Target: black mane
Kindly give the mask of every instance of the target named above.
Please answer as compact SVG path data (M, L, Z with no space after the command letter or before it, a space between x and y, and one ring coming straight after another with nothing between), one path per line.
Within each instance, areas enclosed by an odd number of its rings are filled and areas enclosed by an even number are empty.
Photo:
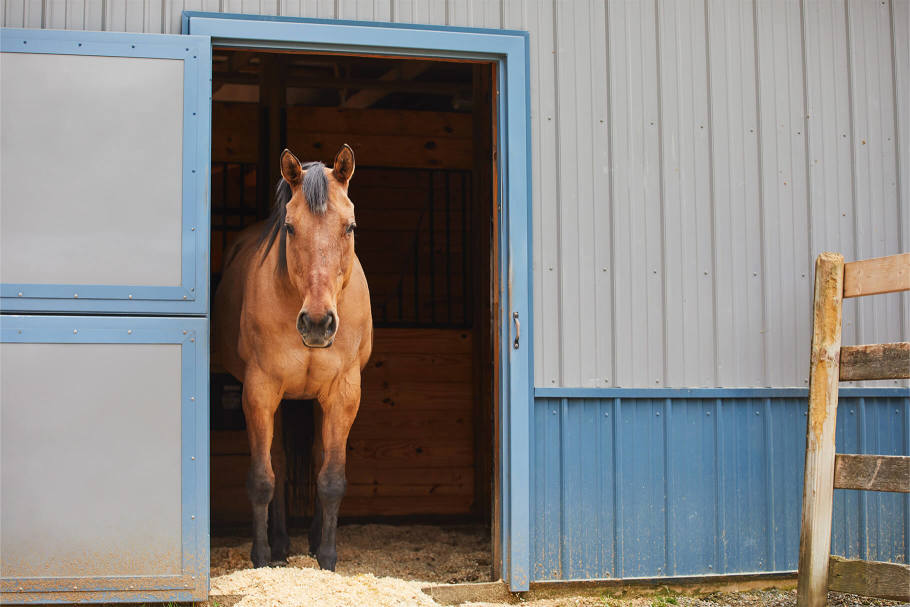
M263 252L262 261L266 258L277 238L279 242L279 257L277 269L282 272L286 271L287 265L285 244L286 240L286 205L291 199L293 194L290 184L280 177L276 189L275 202L271 212L259 237L259 246L266 245ZM328 182L324 171L325 165L321 162L311 162L302 165L303 174L302 190L310 211L318 215L324 214L327 208L328 192Z

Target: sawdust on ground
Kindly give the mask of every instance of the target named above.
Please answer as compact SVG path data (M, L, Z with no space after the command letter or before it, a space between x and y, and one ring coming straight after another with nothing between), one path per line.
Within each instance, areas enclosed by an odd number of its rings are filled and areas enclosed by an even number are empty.
M218 602L218 595L243 596L235 607L283 607L310 606L341 607L356 606L397 607L402 606L435 607L439 604L421 591L422 587L435 583L490 581L491 567L490 534L486 527L474 525L437 526L433 525L341 525L337 532L338 562L335 573L319 570L315 558L308 555L308 541L305 535L292 537L288 567L250 569L251 542L244 538L213 538L211 558L211 591L213 602Z
M207 605L214 607L440 607L438 603L422 591L423 587L434 584L490 581L490 531L482 526L384 525L345 525L338 528L338 572L320 571L314 558L308 555L306 536L292 537L289 567L250 569L250 541L244 538L214 538L212 542L211 569L211 598ZM778 589L688 594L662 591L637 593L633 590L619 596L608 590L587 592L582 596L567 596L555 598L514 597L511 602L468 602L463 607L504 607L509 604L538 607L796 607L796 590ZM857 607L892 606L898 603L829 592L829 607Z
M480 525L409 525L353 524L339 526L337 530L338 561L336 571L343 575L370 574L381 577L393 577L407 580L438 583L454 583L491 581L491 544L489 529ZM211 577L215 577L251 567L250 557L251 541L247 538L212 538ZM296 568L318 568L315 558L308 555L308 541L305 535L291 537L289 565Z

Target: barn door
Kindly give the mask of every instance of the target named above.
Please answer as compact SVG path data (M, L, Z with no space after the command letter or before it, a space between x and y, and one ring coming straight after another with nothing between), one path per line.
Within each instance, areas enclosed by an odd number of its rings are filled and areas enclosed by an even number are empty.
M206 315L208 258L207 179L208 175L211 53L209 39L202 36L170 36L12 29L3 31L2 48L2 167L0 241L0 305L3 311L37 311L176 314Z
M209 37L3 29L0 59L0 201L0 465L3 471L0 498L0 603L53 602L188 601L206 599L208 588L208 173L211 58Z

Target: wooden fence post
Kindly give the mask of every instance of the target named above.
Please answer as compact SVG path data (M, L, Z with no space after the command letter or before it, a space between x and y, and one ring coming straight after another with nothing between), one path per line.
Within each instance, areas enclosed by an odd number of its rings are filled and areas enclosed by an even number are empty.
M803 504L802 508L797 607L822 607L826 606L828 568L832 521L835 449L835 428L839 381L839 360L841 336L844 260L841 254L826 252L818 256L816 263L813 314L813 333L811 350L809 399Z

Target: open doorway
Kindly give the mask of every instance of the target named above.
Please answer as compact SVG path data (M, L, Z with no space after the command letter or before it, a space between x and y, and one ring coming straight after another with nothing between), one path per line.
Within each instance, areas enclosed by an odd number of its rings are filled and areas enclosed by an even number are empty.
M476 568L449 582L491 579L491 524L493 520L494 421L497 369L495 321L498 308L495 194L494 71L490 63L217 48L213 49L212 188L212 289L217 287L225 253L239 231L269 214L281 150L287 147L301 159L328 162L343 142L353 147L358 165L349 190L358 222L356 249L369 282L375 331L373 355L363 374L363 401L348 442L347 492L340 508L339 567L344 563L345 522L362 530L362 541L391 542L398 536L390 526L386 537L377 523L434 525L426 537L468 542L472 551L487 551ZM251 513L244 487L249 458L238 385L212 356L211 496L213 534L247 538ZM305 442L292 441L301 470L292 468L289 509L292 527L302 534L312 513L312 477ZM286 403L285 431L311 432L312 418L305 403ZM219 545L213 541L213 575L217 574Z

